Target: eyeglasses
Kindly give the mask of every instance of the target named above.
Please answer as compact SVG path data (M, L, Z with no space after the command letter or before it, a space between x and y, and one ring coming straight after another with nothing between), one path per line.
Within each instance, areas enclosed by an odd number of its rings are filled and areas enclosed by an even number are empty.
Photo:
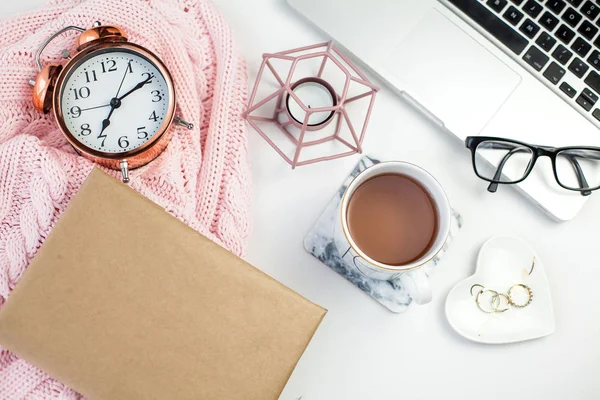
M557 148L545 146L537 146L509 139L490 137L467 137L465 143L472 153L473 167L477 176L482 179L489 182L488 191L494 193L497 189L499 184L515 184L521 182L527 178L539 157L547 156L551 159L555 178L558 184L565 189L579 192L584 196L589 196L591 192L600 188L600 147L565 147Z

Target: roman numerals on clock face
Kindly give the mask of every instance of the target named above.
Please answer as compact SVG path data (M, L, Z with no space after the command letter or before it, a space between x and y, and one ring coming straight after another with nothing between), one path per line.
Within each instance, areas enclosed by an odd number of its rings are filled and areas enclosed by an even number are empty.
M93 53L73 67L64 81L62 95L60 100L64 123L74 138L87 148L106 153L121 153L137 149L153 138L159 131L167 117L170 101L167 82L155 64L140 54L120 49L109 49L104 51Z

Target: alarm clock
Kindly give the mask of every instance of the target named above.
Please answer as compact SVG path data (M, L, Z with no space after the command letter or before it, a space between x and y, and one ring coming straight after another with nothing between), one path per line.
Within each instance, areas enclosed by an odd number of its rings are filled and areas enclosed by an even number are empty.
M142 46L129 42L123 30L115 26L104 26L97 21L90 30L70 25L55 33L42 44L36 55L36 62L39 72L37 79L29 83L33 86L33 104L39 112L48 113L52 110L59 128L78 153L96 163L111 169L121 170L123 182L129 182L129 170L145 165L155 159L167 146L171 138L171 125L176 123L192 129L193 125L175 116L176 98L172 77L165 65L156 55ZM76 54L72 55L65 49L62 54L67 61L65 65L50 64L42 68L41 55L48 44L58 36L70 30L79 31Z

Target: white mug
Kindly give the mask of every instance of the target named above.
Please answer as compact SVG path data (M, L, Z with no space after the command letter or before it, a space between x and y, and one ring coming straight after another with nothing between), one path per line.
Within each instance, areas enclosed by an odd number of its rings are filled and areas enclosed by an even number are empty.
M406 289L416 304L426 304L432 300L432 291L429 279L421 267L430 261L441 251L449 236L450 230L452 213L446 194L437 180L425 170L410 163L393 161L379 163L361 172L350 184L344 193L336 217L334 238L338 249L343 259L351 261L361 273L371 278L381 280L399 280ZM382 174L399 174L407 176L419 183L425 188L431 197L437 209L438 227L435 240L429 250L419 259L411 263L403 265L387 265L379 262L369 257L357 246L350 233L347 221L347 212L349 201L356 189L369 179Z

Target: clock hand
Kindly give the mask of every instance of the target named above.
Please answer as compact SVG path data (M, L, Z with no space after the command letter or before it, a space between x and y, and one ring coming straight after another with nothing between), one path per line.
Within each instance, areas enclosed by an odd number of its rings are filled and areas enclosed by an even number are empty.
M130 60L125 70L125 74L123 76L122 80L120 84L117 92L115 96L115 98L118 98L119 94L123 84L128 72L129 67L131 63L131 60Z
M111 104L110 103L111 109L107 117L102 122L102 129L99 135L99 137L102 137L102 134L106 128L110 125L110 118L112 115L115 109L115 107Z
M110 103L102 105L99 106L93 107L92 107L84 109L81 109L80 112L91 110L95 109L102 108L109 106L110 106Z
M111 99L110 104L111 109L108 115L102 122L102 128L100 133L97 138L103 138L102 146L104 146L104 142L107 136L103 134L104 132L110 124L110 119L114 111L121 106L121 102L118 98L115 98Z
M152 75L143 81L139 83L133 88L122 96L117 99L120 101L124 99L124 98L128 96L132 93L140 89L147 84L150 83L154 76Z

